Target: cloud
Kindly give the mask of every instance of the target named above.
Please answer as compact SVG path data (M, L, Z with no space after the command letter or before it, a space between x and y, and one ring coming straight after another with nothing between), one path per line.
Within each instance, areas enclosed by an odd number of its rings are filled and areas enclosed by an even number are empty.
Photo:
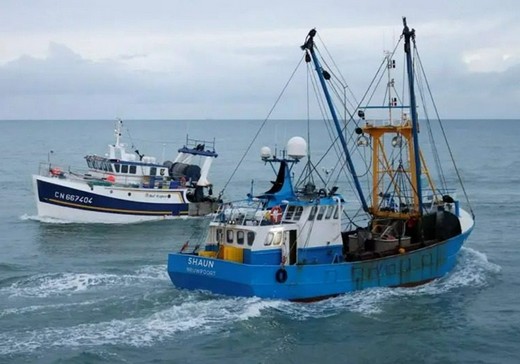
M153 6L135 1L90 2L86 3L42 1L29 6L7 0L0 15L0 30L4 35L4 47L0 48L0 118L206 118L264 118L302 55L298 48L310 28L316 26L327 47L320 50L331 53L352 90L359 96L365 91L383 56L383 51L391 48L401 33L401 15L408 15L408 23L417 30L417 43L440 109L446 117L493 117L498 109L504 115L514 115L513 98L519 88L509 81L517 78L520 50L517 38L520 27L514 16L519 5L515 1L505 0L501 6L477 0L471 6L445 0L430 5L404 0L387 3L371 0L365 2L324 0L318 8L312 3L298 1L249 3L227 0L216 2L197 0L185 2L156 1ZM297 74L298 82L291 87L275 112L278 117L306 118L305 95L305 78Z

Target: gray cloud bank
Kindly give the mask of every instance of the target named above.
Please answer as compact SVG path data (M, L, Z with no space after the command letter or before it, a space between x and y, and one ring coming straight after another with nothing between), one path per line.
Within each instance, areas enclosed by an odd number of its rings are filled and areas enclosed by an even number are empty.
M317 8L310 3L290 1L280 4L268 1L249 6L233 1L156 2L143 7L141 2L111 2L106 11L100 11L104 3L86 2L79 7L79 2L69 2L62 9L53 1L34 2L35 9L23 2L8 1L0 19L0 29L5 37L4 50L0 52L0 119L108 119L118 117L133 119L264 118L299 59L301 52L298 48L310 28L316 26L356 95L363 93L380 61L385 47L389 47L399 35L401 15L408 13L409 23L417 29L417 41L442 118L520 118L517 105L520 95L520 42L516 39L520 26L512 18L520 7L515 1L504 1L499 8L495 2L440 2L428 5L410 1L395 2L385 11L378 11L379 2L324 1ZM304 92L290 91L273 116L281 118L305 118L305 99L297 100ZM24 16L26 21L21 24L15 17Z

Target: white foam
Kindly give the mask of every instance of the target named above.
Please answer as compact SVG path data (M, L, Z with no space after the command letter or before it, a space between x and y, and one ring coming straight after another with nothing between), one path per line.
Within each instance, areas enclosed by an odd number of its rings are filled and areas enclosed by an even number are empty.
M17 331L0 334L0 355L32 352L41 348L64 347L73 347L111 345L128 345L138 347L149 346L173 337L179 333L188 334L206 334L228 327L237 322L260 316L264 309L276 307L282 302L263 300L256 298L226 298L206 299L202 293L182 291L175 299L183 301L177 304L170 304L167 308L144 317L131 318L94 323L86 323L68 327L55 327L26 331Z
M36 215L32 215L24 214L20 217L21 220L26 221L35 221L52 224L72 224L73 222L65 220L57 219L58 218L45 217L41 217Z
M187 216L183 215L175 216L163 216L159 218L155 219L144 218L142 219L134 219L130 221L123 221L125 220L115 222L113 221L102 221L98 220L90 222L80 222L71 220L67 220L51 217L43 217L36 215L23 214L19 218L24 221L36 221L48 224L81 224L85 223L89 224L110 225L116 225L141 224L152 223L160 221L170 221L199 220L207 218L207 216Z
M20 280L7 287L1 288L0 293L13 297L44 297L66 295L92 290L112 289L115 287L124 287L149 284L151 280L156 280L165 281L168 279L164 265L140 267L135 274L125 274L121 275L104 273L65 273L43 274L34 276Z
M412 296L441 295L456 289L479 287L488 284L490 277L500 271L500 267L488 261L486 255L470 248L463 248L459 256L459 261L453 272L443 278L417 288L374 288L342 295L338 297L310 304L294 303L277 300L265 300L257 298L243 298L219 297L191 291L181 291L168 287L173 292L171 302L163 302L156 312L140 317L136 317L92 323L88 322L73 326L63 327L51 327L33 330L12 330L8 333L0 333L0 355L24 353L51 347L89 347L105 345L128 345L136 347L150 346L162 341L173 338L181 332L184 337L191 335L203 335L231 327L235 323L264 315L266 311L274 310L293 320L308 320L339 315L350 312L374 319L378 319L389 304L393 305L397 302ZM43 294L48 289L56 291L61 294L96 288L100 285L127 285L135 286L136 282L148 283L152 280L163 281L163 265L139 268L134 275L119 276L107 274L78 274L44 275L28 281L28 287L20 286L12 289L30 291L25 293ZM59 305L33 306L18 309L3 310L4 314L31 312L47 308L61 309ZM95 305L100 303L92 302L82 302L81 304ZM123 296L116 299L124 300ZM43 288L37 288L41 284Z
M501 268L497 265L489 262L486 255L473 249L464 247L458 257L458 262L453 271L444 277L433 281L427 284L412 288L375 288L349 293L323 301L309 304L288 303L278 308L296 320L305 320L323 317L328 317L340 314L346 311L358 313L367 316L373 317L384 312L386 304L392 300L413 296L434 295L440 295L448 292L466 287L481 287L487 285L491 276L499 272Z
M71 303L52 304L42 305L35 305L23 307L18 307L3 309L0 313L0 318L5 316L14 315L23 315L29 313L41 311L61 309L65 309L70 307L85 306L94 305L98 305L102 302L107 301L111 298L105 298L101 299L91 300Z

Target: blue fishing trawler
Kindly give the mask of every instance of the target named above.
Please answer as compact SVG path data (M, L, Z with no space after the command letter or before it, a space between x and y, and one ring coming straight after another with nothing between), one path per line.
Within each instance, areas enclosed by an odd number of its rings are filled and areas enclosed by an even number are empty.
M316 29L310 31L302 48L307 68L314 76L315 88L321 88L324 104L328 107L327 118L336 132L331 141L339 147L338 162L349 173L352 191L359 198L359 210L348 206L337 185L331 185L326 178L310 178L319 169L309 161L307 141L300 137L291 137L282 155L272 154L270 147L261 148L262 161L278 168L276 178L270 190L258 195L249 194L247 200L223 203L210 225L206 239L202 246L185 244L179 252L168 254L168 274L177 288L204 290L218 294L304 301L312 301L372 287L403 287L419 285L444 276L455 267L458 253L474 227L474 214L463 209L453 190L448 188L443 178L436 184L433 174L426 167L426 153L420 148L419 123L422 131L429 130L430 119L425 113L419 122L415 94L415 75L422 70L415 46L415 31L410 29L403 18L404 27L400 42L404 41L404 67L408 80L408 100L396 93L391 72L397 66L394 57L397 48L387 54L374 80L385 80L374 84L386 84L383 104L371 105L371 99L365 99L358 103L357 112L340 121L336 105L339 100L345 109L346 105L333 82L341 78L324 69L315 41ZM294 166L307 159L307 163L298 182L293 180ZM439 171L448 163L434 158ZM369 117L380 111L384 111L385 119ZM367 172L358 175L359 166L367 166ZM361 156L368 156L365 164L360 162ZM323 186L318 188L315 181L320 181Z
M178 152L175 160L159 163L155 157L142 154L137 150L128 150L126 145L122 143L123 121L117 119L115 130L115 143L108 146L108 152L105 156L87 155L85 159L89 170L65 168L53 164L50 159L45 163L41 163L39 173L33 176L33 186L39 217L78 223L131 223L190 216L204 216L218 210L218 198L212 195L212 184L208 179L212 162L218 155L215 150L215 142L186 138L186 143Z

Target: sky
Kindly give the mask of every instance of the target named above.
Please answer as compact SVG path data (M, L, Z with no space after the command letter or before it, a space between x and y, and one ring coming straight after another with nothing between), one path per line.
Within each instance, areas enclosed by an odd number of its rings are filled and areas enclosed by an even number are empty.
M2 0L0 15L0 119L264 119L302 55L301 46L310 28L316 28L354 94L363 95L379 65L385 51L392 48L402 31L402 16L406 16L410 27L416 29L416 41L441 117L472 119L520 118L520 23L518 19L520 4L519 0L444 0L430 1L322 0L318 1L294 0L233 1L229 0L151 0L147 1L121 0L58 1L44 0ZM296 99L298 93L293 93L276 108L275 118L305 119L306 101Z

